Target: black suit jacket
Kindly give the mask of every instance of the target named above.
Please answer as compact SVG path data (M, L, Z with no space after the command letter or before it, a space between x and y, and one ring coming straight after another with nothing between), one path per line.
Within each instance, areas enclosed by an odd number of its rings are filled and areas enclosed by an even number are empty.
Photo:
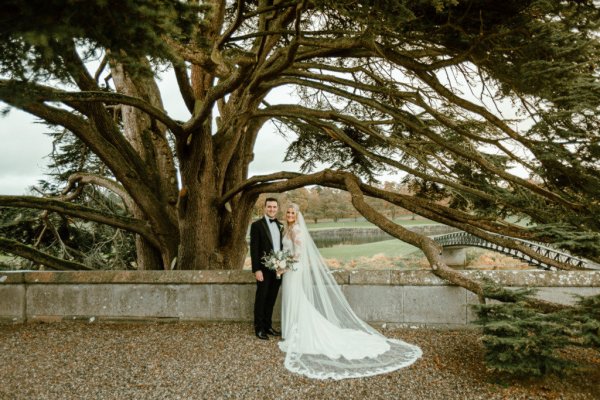
M262 260L263 256L270 253L274 250L273 243L270 231L268 227L266 219L263 217L251 224L250 235L250 250L252 265L252 271L255 272L259 270L265 271L266 269ZM280 232L280 238L281 248L276 250L282 250L283 229L283 225L277 221L276 222Z

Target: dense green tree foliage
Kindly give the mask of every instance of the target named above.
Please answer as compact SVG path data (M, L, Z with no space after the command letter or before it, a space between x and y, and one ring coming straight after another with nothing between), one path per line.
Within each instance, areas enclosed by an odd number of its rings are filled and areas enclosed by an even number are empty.
M7 207L34 207L135 232L138 263L142 268L238 268L245 255L245 232L257 198L261 193L290 191L310 184L350 192L349 199L362 215L390 233L424 250L435 272L483 295L480 285L448 271L434 242L398 227L369 203L364 196L379 198L414 213L530 253L516 242L492 234L547 242L596 261L600 260L600 232L598 115L600 99L598 83L598 7L591 1L396 0L392 1L230 1L80 1L6 2L0 19L0 100L74 134L105 166L105 175L73 170L63 197L80 192L80 186L93 185L120 197L127 215L90 209L62 199L2 196L0 205ZM257 134L268 120L293 137L286 159L302 161L303 171L248 177ZM156 79L158 69L174 74L183 100L191 116L187 121L176 121L165 112ZM379 173L402 174L409 194L374 184ZM279 87L293 88L299 100L268 102L267 95ZM506 222L509 215L533 222L529 228ZM569 268L557 261L531 254L557 268ZM95 57L101 66L93 71L87 61Z
M600 295L580 299L574 307L549 313L542 313L531 308L525 302L526 296L532 293L528 290L518 290L507 295L513 297L511 302L476 306L478 318L477 323L483 327L482 341L486 348L486 364L493 371L516 377L532 377L552 374L561 375L571 372L580 366L572 359L568 357L570 348L580 347L600 350Z
M119 61L134 65L143 57L151 57L158 60L168 60L172 51L165 43L163 36L166 35L188 40L198 23L195 13L206 9L206 7L192 5L185 2L162 0L143 0L107 1L103 0L79 1L70 0L30 1L8 0L3 2L0 17L0 73L24 79L59 78L69 82L74 71L72 63L76 61L76 56L69 57L69 51L84 50L87 56L92 56L94 52L109 49Z
M127 231L107 225L75 219L58 213L22 208L3 208L0 214L0 235L30 246L46 254L80 264L81 268L98 269L137 269L133 236ZM110 173L105 166L84 144L68 131L62 130L49 133L53 140L53 151L48 156L47 175L49 179L41 181L31 190L46 197L64 197L61 193L70 180L79 174L93 174L97 176L109 177ZM112 192L97 186L88 185L81 186L71 202L92 207L96 210L110 214L125 215L129 214L121 198ZM12 260L4 266L8 269L33 269L44 268L42 259L29 260L23 257Z

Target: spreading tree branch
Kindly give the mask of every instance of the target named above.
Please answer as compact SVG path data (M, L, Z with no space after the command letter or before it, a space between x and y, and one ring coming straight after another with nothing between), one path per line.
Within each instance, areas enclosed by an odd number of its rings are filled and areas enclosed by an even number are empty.
M181 95L188 110L191 114L194 111L195 99L191 85L188 77L187 68L184 62L179 63L174 63L173 66L174 71Z
M80 263L58 258L35 249L31 247L14 240L0 237L0 250L5 252L11 254L25 258L34 262L56 270L94 270L92 268Z
M19 96L23 96L23 93L27 93L29 100L38 102L53 101L59 101L69 105L76 105L71 103L98 103L121 104L135 107L143 111L152 117L165 124L174 134L178 134L182 129L181 125L173 120L164 112L141 99L117 93L102 91L90 91L70 92L64 91L41 85L37 85L26 82L18 82L11 80L2 79L0 82L0 92L13 93L19 93Z
M67 182L67 186L63 189L62 194L64 195L71 191L76 184L78 184L77 189L80 190L83 185L90 184L103 187L118 195L123 201L127 209L132 210L135 204L135 202L123 187L122 185L115 181L105 177L92 174L78 172L70 175Z
M427 236L410 231L403 227L394 223L378 212L366 203L359 185L358 179L350 174L345 174L345 184L352 197L352 203L359 212L368 220L379 227L386 232L397 238L420 248L427 258L432 268L432 272L441 278L464 288L476 294L481 302L485 302L485 297L494 298L492 294L484 291L484 284L476 280L469 278L447 266L442 258L441 246ZM544 312L556 311L565 308L565 306L531 297L527 297L526 301L529 305Z
M12 196L0 195L0 206L7 207L16 207L40 209L57 212L61 214L105 224L139 234L157 247L159 247L158 241L146 221L111 214L107 214L91 208L77 204L69 203L53 199L35 197L31 196Z

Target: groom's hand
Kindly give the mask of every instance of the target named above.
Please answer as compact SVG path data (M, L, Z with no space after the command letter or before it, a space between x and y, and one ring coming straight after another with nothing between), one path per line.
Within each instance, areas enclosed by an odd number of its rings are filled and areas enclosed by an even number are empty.
M262 282L264 279L262 271L259 270L255 272L255 276L257 281Z

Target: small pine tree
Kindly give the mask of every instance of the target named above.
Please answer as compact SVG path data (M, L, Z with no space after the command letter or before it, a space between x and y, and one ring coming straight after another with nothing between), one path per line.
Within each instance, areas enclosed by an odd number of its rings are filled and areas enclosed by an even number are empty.
M589 347L600 351L600 295L596 295L598 296L580 297L577 307L564 312L572 321L571 328L580 339L579 344L584 347Z
M494 372L504 373L516 377L542 376L548 374L562 375L571 371L577 364L561 357L561 350L568 346L576 346L600 349L600 295L580 299L576 305L568 309L550 313L543 313L533 309L524 301L525 297L532 294L530 289L511 291L491 286L487 290L503 290L507 292L506 297L511 302L479 305L474 306L478 316L476 323L483 327L482 341L486 348L485 360L489 369Z
M560 358L557 354L557 350L562 348L569 344L569 339L565 332L565 325L545 314L540 313L528 308L524 302L517 302L479 306L478 314L479 318L478 323L482 325L484 334L482 341L487 348L485 359L490 370L516 376L540 376L550 373L562 374L571 367L571 363Z

